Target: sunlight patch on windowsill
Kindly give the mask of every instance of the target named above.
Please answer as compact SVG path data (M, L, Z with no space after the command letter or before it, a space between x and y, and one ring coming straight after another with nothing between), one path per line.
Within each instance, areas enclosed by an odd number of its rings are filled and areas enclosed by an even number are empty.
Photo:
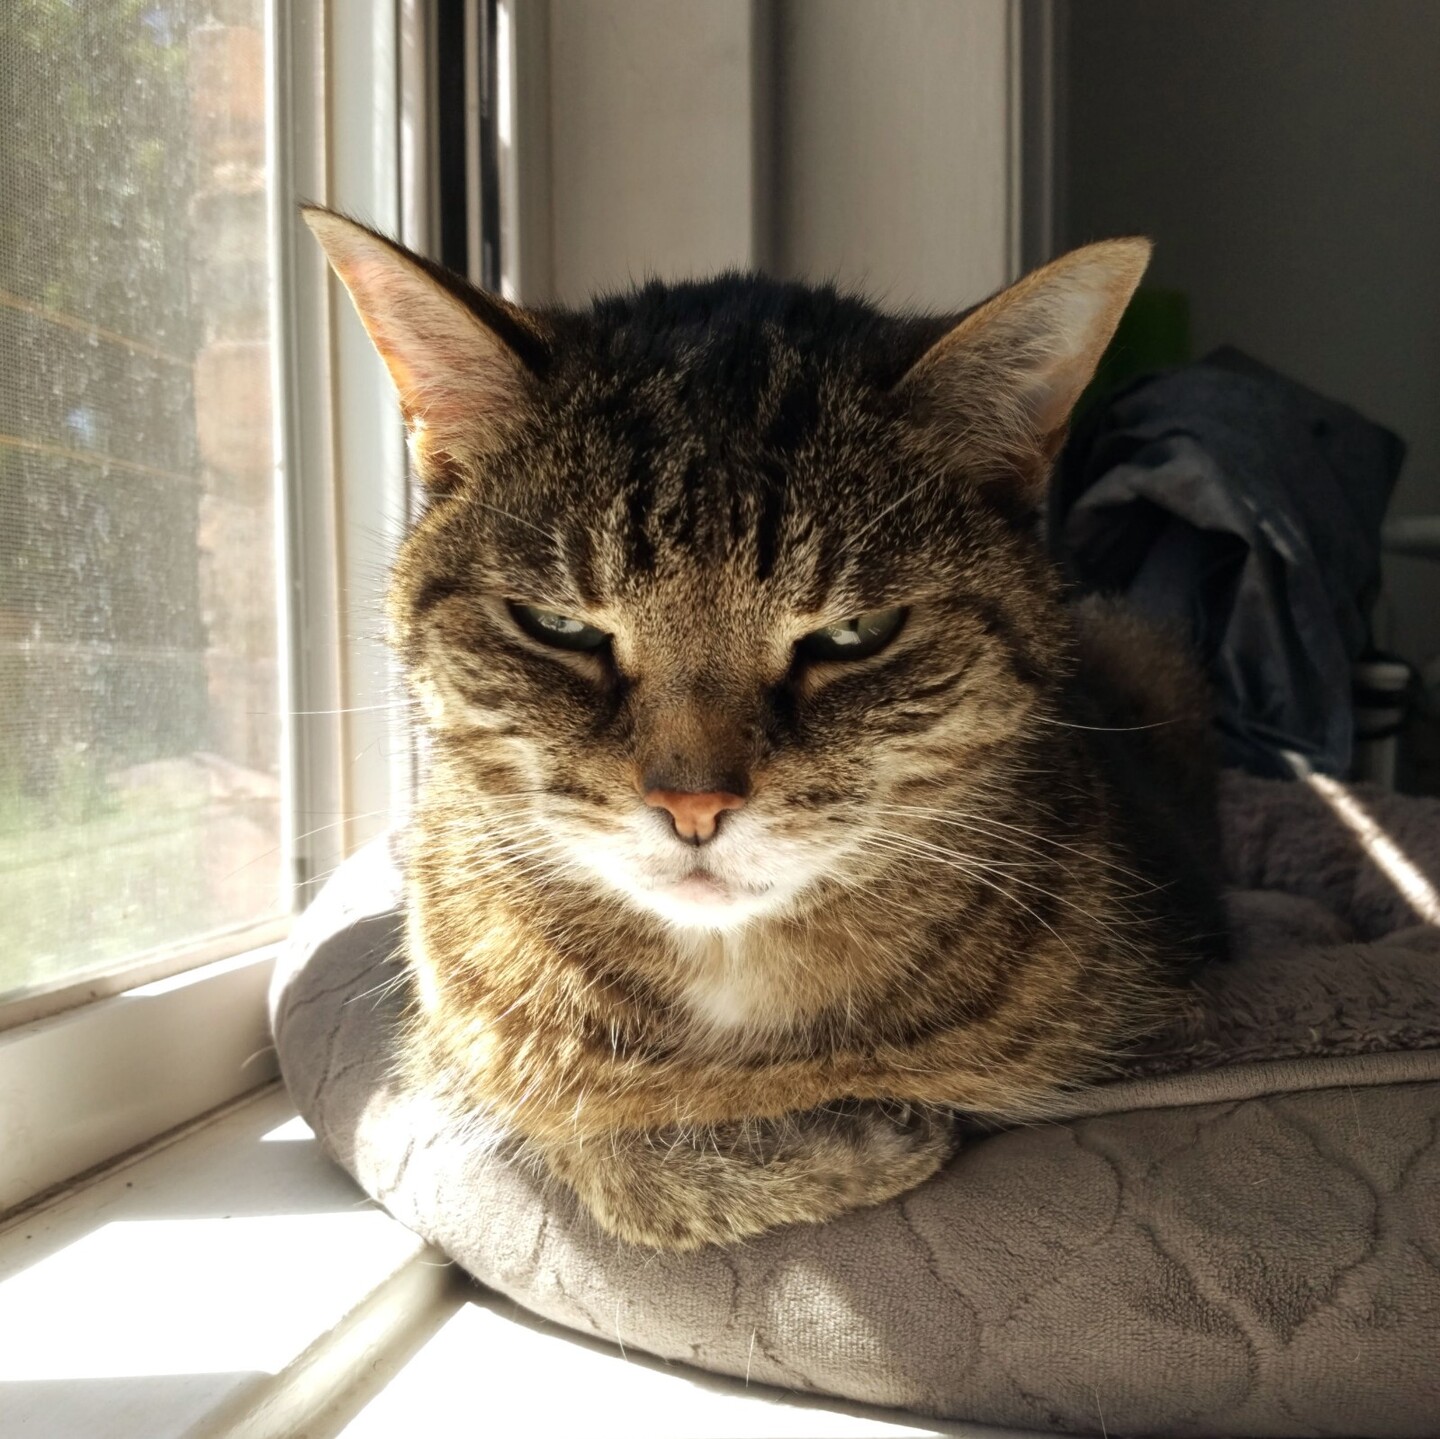
M109 1222L0 1284L0 1382L248 1372L278 1373L343 1314L357 1296L357 1269L383 1274L405 1262L415 1245L415 1239L378 1210L348 1213L282 1214L234 1218L176 1218Z
M261 1142L274 1142L278 1141L289 1142L315 1140L314 1131L301 1116L297 1115L282 1124L260 1136Z

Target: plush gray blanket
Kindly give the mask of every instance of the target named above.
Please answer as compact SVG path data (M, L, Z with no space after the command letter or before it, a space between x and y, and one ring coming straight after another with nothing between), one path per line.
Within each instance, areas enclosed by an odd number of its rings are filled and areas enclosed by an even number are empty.
M527 1170L478 1144L421 1094L404 1092L392 1079L393 1043L406 985L398 950L400 879L383 844L348 861L304 919L275 980L272 1014L283 1070L297 1104L334 1156L397 1217L435 1242L484 1283L560 1324L725 1374L972 1421L1110 1435L1440 1435L1440 852L1440 802L1231 777L1224 798L1236 959L1203 975L1186 1021L1132 1058L1125 1078L1073 1097L1055 1123L974 1136L946 1172L900 1200L819 1226L785 1229L742 1246L675 1257L634 1249L606 1237L573 1204L543 1196Z

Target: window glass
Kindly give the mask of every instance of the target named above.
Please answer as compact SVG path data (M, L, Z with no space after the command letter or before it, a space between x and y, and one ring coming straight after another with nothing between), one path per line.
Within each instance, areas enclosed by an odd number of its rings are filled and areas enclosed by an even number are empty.
M258 0L7 0L0 7L0 582L0 997L45 988L283 912L279 749L280 745L268 294L264 4Z

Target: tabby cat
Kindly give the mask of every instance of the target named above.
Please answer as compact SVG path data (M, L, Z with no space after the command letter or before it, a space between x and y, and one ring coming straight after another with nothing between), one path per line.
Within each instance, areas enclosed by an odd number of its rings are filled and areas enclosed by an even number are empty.
M393 377L428 500L393 572L390 628L429 737L427 774L410 833L408 945L416 992L412 1067L512 1135L618 1237L679 1250L876 1203L926 1181L952 1153L953 1113L1035 1117L1058 1090L1104 1074L1120 1050L1171 1014L1185 964L1218 933L1207 707L1181 648L1102 604L1068 606L1034 518L1070 414L1148 261L1147 241L1119 239L1073 251L958 318L893 317L838 291L739 275L637 288L577 310L517 308L331 211L305 213Z

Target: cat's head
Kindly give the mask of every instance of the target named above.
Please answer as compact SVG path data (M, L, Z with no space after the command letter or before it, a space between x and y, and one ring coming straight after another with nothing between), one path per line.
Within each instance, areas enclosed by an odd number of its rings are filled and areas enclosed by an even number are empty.
M446 814L460 824L473 797L473 823L529 874L557 868L680 926L722 930L823 897L837 882L894 868L917 815L964 814L1009 780L1014 750L1063 682L1070 662L1068 631L1033 523L1056 444L1149 258L1144 240L1105 241L1059 259L957 320L889 317L837 292L734 275L702 283L646 286L577 312L525 311L483 294L346 219L313 210L307 216L394 377L429 504L397 563L391 596L392 631L444 765Z

